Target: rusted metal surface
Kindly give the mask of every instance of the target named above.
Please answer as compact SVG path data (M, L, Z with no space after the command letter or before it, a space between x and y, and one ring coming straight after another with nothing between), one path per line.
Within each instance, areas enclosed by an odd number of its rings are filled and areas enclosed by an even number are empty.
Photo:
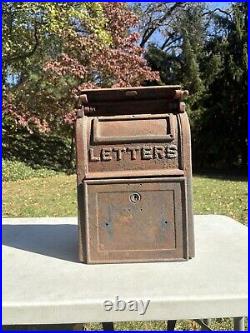
M189 124L182 99L189 93L181 90L179 86L88 90L84 92L78 104L76 127L78 195L79 229L79 248L80 260L89 263L104 263L186 260L194 256L194 245L191 182L191 149Z

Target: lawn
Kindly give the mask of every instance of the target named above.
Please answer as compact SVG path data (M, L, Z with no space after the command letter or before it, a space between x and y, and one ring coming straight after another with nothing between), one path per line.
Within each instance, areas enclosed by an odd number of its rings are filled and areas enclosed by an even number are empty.
M42 172L40 178L30 178L22 180L3 182L3 214L5 217L52 216L76 216L76 179L75 175L68 176L64 174L50 175L47 176ZM194 214L221 214L229 216L244 224L247 224L247 180L235 177L231 178L216 175L218 176L194 176L193 179ZM119 323L115 324L115 330L165 330L165 322L153 322ZM232 329L231 323L230 319L218 319L212 321L211 327L215 330L228 330ZM198 330L198 325L191 321L182 321L177 323L177 329L182 330ZM101 324L86 324L85 328L91 330L97 330L101 329Z
M77 211L76 208L76 179L75 175L68 176L64 174L59 174L55 176L49 176L41 178L33 178L22 180L3 182L3 212L4 216L14 217L43 216L75 216ZM202 176L194 176L193 181L193 190L194 214L221 214L229 216L245 224L247 223L247 181L235 178L234 179L218 177L214 178Z

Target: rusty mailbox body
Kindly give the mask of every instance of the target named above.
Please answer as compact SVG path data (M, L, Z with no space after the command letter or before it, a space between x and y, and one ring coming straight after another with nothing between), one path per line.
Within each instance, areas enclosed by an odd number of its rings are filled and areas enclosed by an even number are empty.
M80 260L86 263L112 263L186 260L194 256L194 245L191 182L191 155L189 123L184 103L180 101L186 92L181 90L179 86L165 86L161 87L151 87L86 90L79 99L76 126L78 197L79 229L79 250Z

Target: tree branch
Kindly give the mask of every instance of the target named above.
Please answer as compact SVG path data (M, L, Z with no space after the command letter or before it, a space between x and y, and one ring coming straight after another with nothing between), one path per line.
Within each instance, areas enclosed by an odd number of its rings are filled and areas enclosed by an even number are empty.
M204 15L215 13L216 11L220 11L219 12L224 14L230 17L231 21L232 19L232 17L230 13L220 8L216 8L213 10L211 10L202 14L202 16L206 16Z
M163 25L164 21L171 15L176 8L180 7L185 6L185 3L181 2L176 2L172 7L168 8L168 9L163 16L162 16L156 20L154 20L155 24L152 26L148 25L148 26L144 32L142 38L140 45L140 47L142 47L143 48L147 42L156 30ZM150 19L150 24L152 21L152 16Z

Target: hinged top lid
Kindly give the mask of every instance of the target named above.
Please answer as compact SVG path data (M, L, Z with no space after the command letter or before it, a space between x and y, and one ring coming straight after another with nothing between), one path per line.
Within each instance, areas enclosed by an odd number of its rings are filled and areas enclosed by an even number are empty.
M138 87L112 88L98 89L88 89L81 92L81 96L86 94L86 97L82 99L83 104L87 103L106 102L122 101L133 100L157 100L161 99L165 100L180 99L188 95L188 91L182 90L180 85L173 85L169 86L160 86Z

